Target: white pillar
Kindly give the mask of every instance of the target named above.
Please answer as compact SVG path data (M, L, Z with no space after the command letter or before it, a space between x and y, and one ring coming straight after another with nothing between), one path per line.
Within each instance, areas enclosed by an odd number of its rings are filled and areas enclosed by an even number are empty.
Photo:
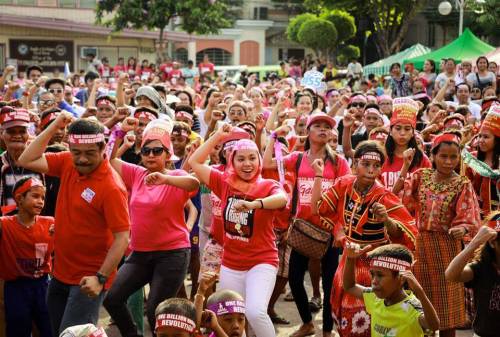
M195 64L196 67L196 42L194 41L189 41L187 45L188 55L188 60L192 60Z
M240 65L240 45L241 39L234 39L233 41L234 45L233 59L233 65Z

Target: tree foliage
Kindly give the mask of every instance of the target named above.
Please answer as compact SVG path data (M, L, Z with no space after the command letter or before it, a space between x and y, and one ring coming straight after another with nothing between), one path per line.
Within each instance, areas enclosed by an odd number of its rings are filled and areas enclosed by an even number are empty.
M347 12L342 10L335 9L333 10L325 10L321 13L320 18L327 20L333 23L337 31L338 35L337 43L343 43L348 40L354 37L357 30L355 22L354 17Z
M337 37L337 31L334 25L330 21L318 18L314 18L305 21L300 27L297 36L298 39L301 44L314 50L315 50L318 55L320 50L326 53L336 45Z
M500 5L498 0L486 0L479 2L471 0L466 0L467 18L471 23L470 27L472 30L481 34L499 37L500 35Z
M380 54L385 57L398 52L403 44L411 21L423 7L424 8L429 0L323 0L322 4L327 7L331 8L344 9L351 13L357 13L368 16L373 24L374 35L377 48Z
M207 34L214 34L218 32L220 28L231 27L231 21L229 17L231 1L225 0L210 1L206 0L129 0L125 1L115 0L102 0L97 2L96 17L96 22L105 26L111 27L115 33L127 28L139 30L142 29L151 30L158 29L160 44L163 39L163 32L173 19L177 17L181 19L180 28L188 33ZM105 16L112 14L109 19Z
M354 58L358 59L360 56L360 48L356 46L352 45L348 45L341 48L338 53L337 58L338 63L346 65L350 60Z
M304 13L293 18L290 22L287 28L287 36L289 40L297 43L301 43L300 42L298 38L298 33L303 23L307 21L312 19L316 19L316 16L312 14L308 13Z

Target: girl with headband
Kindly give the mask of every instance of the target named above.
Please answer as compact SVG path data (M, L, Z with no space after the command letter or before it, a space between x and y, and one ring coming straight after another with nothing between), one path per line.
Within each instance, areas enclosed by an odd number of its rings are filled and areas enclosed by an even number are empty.
M390 243L400 243L413 250L416 231L413 219L401 203L399 198L386 189L377 179L385 159L384 151L380 144L374 141L364 141L358 146L354 155L354 165L355 175L348 175L338 178L333 185L326 192L322 193L322 183L325 165L321 159L316 159L312 165L315 175L311 201L312 213L320 216L321 226L332 231L335 246L343 247L348 242L364 245L380 246ZM332 315L337 323L339 333L341 337L352 336L370 337L369 316L362 301L344 292L342 286L342 278L346 262L346 255L343 254L333 280L331 299ZM356 260L356 282L366 287L370 284L369 259L364 255Z
M5 280L4 291L6 330L6 337L30 337L34 321L41 337L52 337L47 307L45 299L48 283L48 275L51 271L53 246L52 234L54 223L54 217L39 216L44 205L45 188L42 182L36 178L30 177L24 177L17 182L12 190L18 209L17 215L0 217L0 279Z
M500 211L495 211L487 216L476 236L472 240L463 251L458 254L451 262L446 270L446 279L451 282L464 283L465 286L472 289L474 294L475 308L474 318L472 326L475 336L493 336L496 332L500 331L499 309L498 302L498 291L500 284L500 277L498 270L500 263Z
M196 309L194 304L186 299L180 298L172 298L164 301L157 306L155 314L156 317L154 325L155 337L170 337L174 336L179 337L193 337L200 336L200 333L196 325ZM204 313L204 322L206 322L205 326L212 329L214 332L215 337L227 337L224 331L219 325L215 314L207 310Z
M481 214L483 218L489 213L500 209L500 175L499 171L500 167L500 105L496 105L486 116L479 131L477 152L467 154L465 159L467 167L465 172L468 178L472 181L481 209Z
M311 197L315 174L311 164L317 159L325 160L325 170L322 180L322 186L323 190L330 188L336 179L350 173L349 165L345 159L332 151L328 144L332 136L332 130L335 126L335 120L326 114L321 113L310 116L307 126L308 134L305 145L305 152L296 151L285 157L280 161L278 157L273 159L272 153L277 137L282 136L286 126L278 128L271 138L264 155L264 169L278 169L282 165L285 172L293 174L293 186L296 186L296 204L291 206L293 218L299 218L318 226L320 225L320 218L311 212L312 204ZM333 322L330 312L330 289L337 264L339 252L336 248L330 247L321 261L321 268L318 264L319 260L311 260L312 267L310 272L313 285L313 298L309 302L304 285L304 277L310 262L309 258L292 249L289 262L289 284L303 323L294 336L305 336L315 332L310 307L316 307L318 311L323 305L323 333L330 334L333 328ZM324 296L322 302L319 284L319 276L321 272L323 282Z
M207 307L205 311L203 309L205 302L205 298L207 292L212 289L217 279L217 275L209 272L202 275L197 293L195 297L195 303L197 314L197 326L201 325L203 318L203 313L208 310L214 313L217 318L218 323L227 336L234 337L241 337L245 334L246 317L245 319L246 307L245 302L242 296L237 292L230 290L220 290L209 296L206 302Z
M465 298L463 286L445 281L445 270L450 262L462 249L464 236L468 233L474 234L480 221L478 202L471 183L467 177L458 174L454 171L460 163L460 138L454 133L443 133L435 138L432 145L433 168L427 168L416 171L404 182L403 204L414 214L419 232L417 239L415 258L416 262L414 268L415 275L429 297L440 318L440 336L449 337L455 336L455 329L466 324Z
M385 144L385 148L388 160L384 163L381 174L385 187L397 194L403 189L403 183L408 173L414 172L420 168L427 168L432 166L428 158L418 146L415 136L415 132L418 108L416 102L409 98L396 98L393 102L393 114L390 121L390 132Z
M174 157L170 136L170 123L158 120L149 124L144 133L141 146L141 154L143 167L112 158L110 163L123 180L129 192L129 209L131 220L131 237L130 246L132 253L120 269L116 278L103 303L123 336L137 330L126 304L128 297L149 283L151 288L147 304L147 317L152 330L154 326L155 320L154 310L159 303L167 298L175 296L183 283L187 271L190 255L189 231L184 216L184 206L197 191L199 184L198 180L182 170L166 170L166 162Z
M214 147L231 134L232 127L226 123L191 156L189 163L196 174L220 199L224 226L224 251L220 276L220 288L233 290L243 295L247 303L247 318L257 337L275 336L274 327L267 313L267 306L275 284L278 262L278 255L275 241L273 215L276 211L285 207L288 199L287 195L276 181L261 178L262 160L259 150L254 142L245 139L235 142L224 173L204 163Z

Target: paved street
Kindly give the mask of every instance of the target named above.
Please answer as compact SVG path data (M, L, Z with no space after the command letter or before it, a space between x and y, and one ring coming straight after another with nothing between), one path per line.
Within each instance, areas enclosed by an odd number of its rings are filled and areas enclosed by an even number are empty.
M281 325L276 326L278 337L288 337L300 326L300 318L295 306L294 302L285 302L282 295L276 306L276 311L281 315L291 321L291 324L287 326ZM316 328L316 333L315 337L321 337L322 312L321 311L313 315ZM115 326L111 326L106 330L109 337L121 337ZM102 308L100 323L102 325L109 323L109 317L103 308ZM471 330L465 330L461 331L457 331L457 337L470 337L473 335ZM306 287L309 294L312 294L312 289L310 285L310 281L308 276L306 276ZM148 329L146 329L145 337L152 337Z

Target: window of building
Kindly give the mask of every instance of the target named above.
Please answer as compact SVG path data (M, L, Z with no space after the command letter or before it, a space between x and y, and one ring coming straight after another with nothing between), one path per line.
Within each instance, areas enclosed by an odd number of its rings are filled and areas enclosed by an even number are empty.
M79 0L79 8L90 9L94 9L96 6L96 0Z
M77 0L58 0L59 2L59 7L68 8L76 8L77 2Z
M266 7L254 7L254 19L257 20L267 20L268 18L268 8Z
M11 0L0 0L0 4L11 4L14 2Z
M174 59L183 64L186 65L188 61L188 50L185 48L180 48L174 51Z
M119 57L123 57L126 63L129 57L135 57L137 60L138 54L138 49L133 47L99 47L91 46L93 47L85 46L78 46L78 52L80 56L78 64L78 70L85 70L87 67L87 61L82 57L82 49L91 50L95 47L97 50L96 54L98 59L102 59L104 57L108 58L109 63L112 67L116 65ZM139 64L142 60L138 60Z
M15 2L19 5L31 6L36 5L36 0L18 0Z
M4 69L5 67L5 44L0 44L0 69Z
M223 49L217 48L208 48L210 49L205 49L201 51L196 54L196 64L197 64L201 63L205 54L207 54L211 62L215 64L216 65L232 65L232 54Z

